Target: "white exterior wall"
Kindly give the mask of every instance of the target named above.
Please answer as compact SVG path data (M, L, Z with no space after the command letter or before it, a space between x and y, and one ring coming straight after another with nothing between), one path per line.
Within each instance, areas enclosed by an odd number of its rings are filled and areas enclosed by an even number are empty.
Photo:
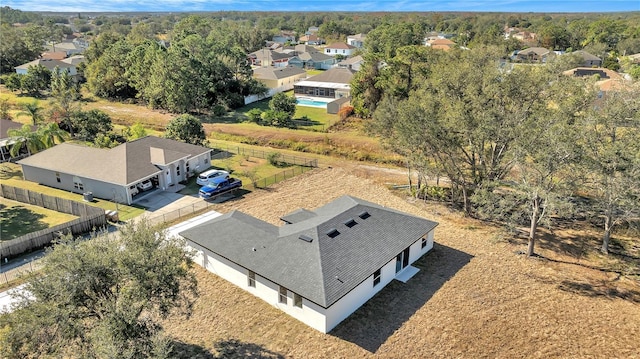
M395 257L381 268L381 282L374 287L373 284L373 274L359 285L327 309L327 327L324 333L328 332L349 316L381 290L390 282L395 278Z
M341 49L329 48L325 48L325 54L330 56L341 55L347 56L347 57L352 55L354 51L354 49Z
M188 247L195 250L194 262L209 271L230 282L240 288L250 293L311 327L324 333L326 333L325 309L303 297L302 300L302 308L294 307L293 292L289 289L287 295L288 297L287 304L279 303L279 285L270 281L256 273L256 288L248 286L248 270L188 240Z
M396 277L396 258L394 257L381 268L381 282L373 287L373 274L342 298L326 309L302 297L302 308L294 307L293 302L293 292L288 288L288 297L287 304L279 303L279 285L270 281L256 273L256 288L248 286L248 270L211 252L192 242L187 240L188 246L197 251L194 257L194 262L215 274L263 300L322 333L327 333L348 317L381 290ZM421 238L410 246L410 265L433 248L434 231L430 231L427 235L427 244L426 248L421 248Z

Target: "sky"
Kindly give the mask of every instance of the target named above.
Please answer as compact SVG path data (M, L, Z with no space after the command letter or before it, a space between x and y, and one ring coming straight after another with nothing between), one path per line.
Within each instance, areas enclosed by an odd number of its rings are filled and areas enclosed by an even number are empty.
M62 1L48 0L2 0L1 5L25 11L84 12L132 12L136 11L155 12L237 11L346 11L369 12L412 12L417 11L432 12L456 11L465 12L609 12L628 11L640 11L640 0L563 0L559 1L547 0L389 0L137 0L66 0Z

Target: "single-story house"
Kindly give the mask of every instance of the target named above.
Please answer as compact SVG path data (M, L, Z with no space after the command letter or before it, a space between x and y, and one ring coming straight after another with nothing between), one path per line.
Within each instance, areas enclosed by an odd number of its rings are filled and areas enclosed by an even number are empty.
M304 52L290 58L288 62L290 66L309 69L330 69L336 63L336 59L334 57L318 52L314 51L312 52Z
M587 67L600 67L602 64L602 59L585 51L581 50L578 50L571 53L577 55L580 57L584 60L582 66Z
M77 144L63 143L19 161L23 171L24 179L64 190L79 193L91 192L96 197L128 204L132 203L136 194L135 187L144 181L151 180L153 186L165 190L210 167L211 149L164 138L148 136L108 149L88 147Z
M193 219L194 226L185 223L169 230L170 235L179 235L185 239L188 247L195 251L194 261L206 269L254 295L322 333L329 332L393 280L407 281L420 270L410 265L433 248L435 222L349 196L342 196L313 211L300 209L281 217L285 225L277 226L235 210L224 215L214 214L211 220Z
M62 60L61 61L69 64L75 66L77 66L85 61L85 56L83 55L73 55L75 56L71 56Z
M295 42L296 40L296 34L293 32L289 32L283 31L278 35L273 36L273 37L272 41L276 43L283 44L287 42Z
M359 33L359 34L347 36L347 44L353 46L357 48L362 48L364 47L364 43L366 39L366 35Z
M70 56L84 52L89 46L89 42L84 39L80 38L76 38L70 41L65 41L45 46L45 47L51 51L61 51L65 52L69 56Z
M56 67L62 71L68 70L70 75L73 76L77 75L76 66L69 63L58 60L50 59L37 59L30 62L23 64L19 66L15 67L16 73L23 75L27 74L29 67L34 67L39 65L43 66L53 72Z
M12 137L7 133L13 129L18 129L23 128L24 124L4 119L0 119L0 162L4 162L21 158L29 155L30 154L28 149L24 144L20 149L19 153L14 157L11 156L10 151L16 141L21 141ZM32 131L36 131L38 127L34 126L31 126Z
M350 83L355 71L347 68L333 68L320 74L311 77L305 80L297 82L294 86L294 92L296 96L307 96L329 98L335 98L350 97Z
M62 60L66 58L67 58L67 56L66 52L60 51L53 52L51 51L46 51L41 54L40 58L45 59L58 60Z
M305 44L308 45L320 45L324 43L324 41L315 34L308 34L299 38L299 43Z
M345 43L333 43L325 47L324 52L327 55L332 56L341 55L347 57L351 56L357 49L355 46L349 45Z
M546 62L547 58L553 54L550 50L540 47L532 47L517 52L514 59L523 62Z
M456 46L455 42L445 38L435 38L437 39L433 39L426 41L425 45L433 48L434 49L438 49L447 51L455 47Z
M249 60L253 66L267 66L282 67L286 67L292 55L287 53L275 51L270 49L262 49L253 52L248 55Z
M345 68L351 69L355 71L359 71L364 61L363 57L360 55L359 55L343 60L336 64L336 67Z
M284 87L293 88L293 84L307 77L306 71L301 68L288 66L283 68L276 67L258 68L253 69L253 77L264 84L269 88L272 89Z

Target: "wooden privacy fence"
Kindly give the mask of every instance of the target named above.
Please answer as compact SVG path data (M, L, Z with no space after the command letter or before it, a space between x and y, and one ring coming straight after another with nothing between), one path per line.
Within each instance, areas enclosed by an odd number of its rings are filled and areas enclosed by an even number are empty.
M12 200L38 206L60 212L71 214L80 217L69 222L45 229L33 232L11 240L5 241L0 241L0 260L5 258L14 257L28 251L39 249L47 245L60 236L68 234L76 235L88 233L101 228L107 224L105 213L103 209L79 202L52 196L29 190L1 184L0 187L0 196Z

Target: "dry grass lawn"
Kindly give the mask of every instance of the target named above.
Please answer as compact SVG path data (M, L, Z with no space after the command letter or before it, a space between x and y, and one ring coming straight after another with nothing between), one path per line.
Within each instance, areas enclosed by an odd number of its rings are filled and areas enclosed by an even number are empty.
M640 334L640 286L638 282L614 273L591 268L602 265L598 258L582 255L576 258L572 251L557 251L558 232L543 239L537 252L543 257L528 259L517 252L525 249L525 242L519 239L503 240L499 229L462 217L444 207L397 196L368 178L369 170L332 168L316 170L274 186L268 190L250 193L240 200L225 203L218 209L223 212L237 209L278 225L280 216L300 207L313 209L343 194L348 194L440 222L436 230L434 250L415 263L421 271L405 285L395 281L328 334L321 334L238 288L200 268L196 268L201 294L191 319L172 319L164 323L170 334L177 338L176 345L184 357L351 358L552 358L640 358L638 340ZM586 235L581 248L596 246L595 238ZM579 236L573 235L572 241L581 241Z

